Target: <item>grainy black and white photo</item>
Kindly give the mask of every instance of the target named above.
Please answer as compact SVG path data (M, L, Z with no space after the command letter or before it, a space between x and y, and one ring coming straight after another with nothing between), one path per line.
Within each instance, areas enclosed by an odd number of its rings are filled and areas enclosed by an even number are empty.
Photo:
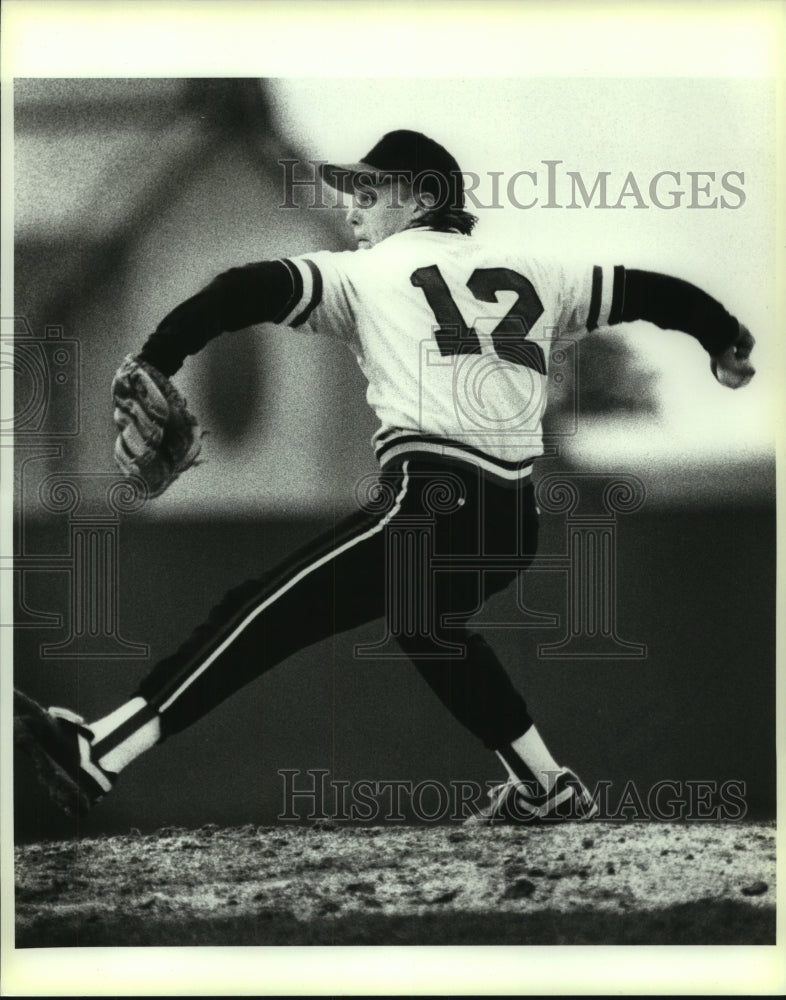
M402 5L347 25L346 63L318 72L263 47L256 72L245 43L283 25L275 4L227 5L220 28L248 34L235 62L134 59L112 71L5 72L2 369L3 552L4 950L15 963L87 952L93 956L203 955L211 947L239 949L252 970L239 992L292 992L317 955L408 955L420 945L453 976L450 954L477 965L450 993L544 992L525 971L542 946L616 945L623 958L649 946L758 946L763 977L776 947L776 416L778 408L776 62L750 72L722 61L710 70L573 72L556 41L536 73L455 50L438 71L384 54L412 31L448 47L470 35ZM475 46L492 46L513 28L544 38L541 4L497 5ZM397 992L394 979L335 980L327 976L304 992ZM765 52L763 9L754 4L737 28ZM171 13L185 33L216 5L190 3ZM487 980L483 946L499 946L507 978ZM646 50L648 20L623 36ZM331 52L340 34L332 21L322 47ZM296 34L311 4L291 16Z

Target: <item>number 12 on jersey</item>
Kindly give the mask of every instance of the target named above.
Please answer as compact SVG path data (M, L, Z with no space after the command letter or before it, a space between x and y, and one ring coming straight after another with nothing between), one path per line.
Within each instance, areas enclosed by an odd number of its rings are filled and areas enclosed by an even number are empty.
M475 299L482 302L498 302L497 291L510 291L517 294L517 299L491 332L495 352L501 359L530 368L545 375L546 369L544 352L538 344L526 339L530 331L544 311L536 290L526 277L508 268L484 268L474 270L466 284ZM465 354L481 354L481 346L476 331L466 325L439 268L435 264L415 270L410 277L411 285L421 288L438 324L435 337L442 355Z

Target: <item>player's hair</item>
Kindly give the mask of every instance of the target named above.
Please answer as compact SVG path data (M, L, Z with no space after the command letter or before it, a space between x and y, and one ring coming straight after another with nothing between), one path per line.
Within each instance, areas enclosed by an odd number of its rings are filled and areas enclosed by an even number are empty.
M426 228L444 232L455 230L465 235L470 235L478 221L478 217L462 209L456 209L448 207L438 207L424 213L413 222L409 228Z

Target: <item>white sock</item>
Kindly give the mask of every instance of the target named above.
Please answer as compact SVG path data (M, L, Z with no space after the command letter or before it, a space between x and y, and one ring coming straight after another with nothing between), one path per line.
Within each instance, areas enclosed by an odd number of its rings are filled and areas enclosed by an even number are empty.
M557 774L561 769L552 756L534 725L523 735L512 742L511 748L516 757L522 761L525 767L534 777L546 791L550 790L555 781ZM517 773L503 755L497 752L510 776L515 780L523 780L522 773Z
M104 770L114 773L118 773L136 758L159 742L161 733L159 716L155 714L151 717L147 717L143 714L138 727L134 729L115 746L99 756L96 761ZM93 746L95 747L140 712L144 713L148 706L147 702L141 697L135 697L108 715L90 724L90 728L94 735Z

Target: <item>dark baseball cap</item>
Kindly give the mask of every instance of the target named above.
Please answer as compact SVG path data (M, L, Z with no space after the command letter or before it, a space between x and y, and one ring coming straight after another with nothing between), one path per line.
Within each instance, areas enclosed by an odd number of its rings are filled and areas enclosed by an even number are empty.
M427 192L434 196L437 207L464 208L464 189L462 173L456 160L443 146L421 133L408 130L398 130L387 133L359 162L339 165L325 164L319 167L323 180L333 188L352 194L364 185L382 183L388 177L400 177L413 185L415 196Z

